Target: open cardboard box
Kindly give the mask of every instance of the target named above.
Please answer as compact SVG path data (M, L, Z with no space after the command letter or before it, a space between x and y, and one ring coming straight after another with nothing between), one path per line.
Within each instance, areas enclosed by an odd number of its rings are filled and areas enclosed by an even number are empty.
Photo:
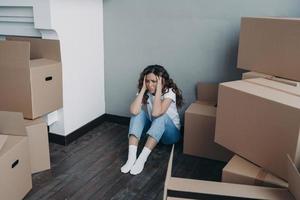
M9 37L4 41L0 41L0 96L0 110L22 112L25 118L29 119L33 119L58 109L62 107L62 71L60 57L59 41L55 40L47 40L35 38L25 38Z
M172 177L172 167L174 148L174 144L171 152L167 170L164 191L164 200L172 198L167 196L169 190L187 193L193 193L210 195L216 197L234 197L255 199L276 200L300 200L300 175L298 170L288 155L287 162L288 179L289 187L287 188L274 188L268 187L237 184L209 181L198 180L182 178Z
M27 134L25 128L23 119L23 115L19 113L6 112L0 111L0 198L4 200L18 200L22 199L28 193L32 187L32 183L30 165L30 159L28 147L28 141Z

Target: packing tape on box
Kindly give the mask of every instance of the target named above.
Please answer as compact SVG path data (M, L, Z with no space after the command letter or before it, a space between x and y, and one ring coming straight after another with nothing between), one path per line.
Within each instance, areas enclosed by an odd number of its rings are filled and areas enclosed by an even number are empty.
M267 177L267 172L265 171L266 170L260 169L254 181L254 185L263 185L265 181L266 175Z

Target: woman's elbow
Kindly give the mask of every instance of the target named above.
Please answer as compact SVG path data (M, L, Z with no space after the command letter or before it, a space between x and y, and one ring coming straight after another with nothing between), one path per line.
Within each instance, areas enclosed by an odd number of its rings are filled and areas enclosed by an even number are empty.
M157 112L153 112L151 113L152 117L158 117L162 114L158 112Z
M138 115L140 112L141 111L135 110L130 109L130 113L133 115Z

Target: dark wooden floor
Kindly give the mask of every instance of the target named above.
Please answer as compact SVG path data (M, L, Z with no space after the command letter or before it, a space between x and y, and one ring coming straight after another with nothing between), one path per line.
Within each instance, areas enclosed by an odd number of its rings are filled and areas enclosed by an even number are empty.
M128 126L118 124L110 122L105 122L96 128L77 140L67 146L54 144L50 143L51 166L50 170L33 175L33 188L30 193L26 196L25 200L39 200L44 199L63 200L72 199L81 200L88 199L95 200L99 199L103 200L108 199L162 200L164 183L171 145L158 145L151 154L142 173L136 176L120 173L120 167L126 162L128 149L127 136ZM182 153L182 141L176 145L175 152L172 176L211 180L219 180L221 175L221 170L226 163L184 155ZM138 153L141 151L141 144Z

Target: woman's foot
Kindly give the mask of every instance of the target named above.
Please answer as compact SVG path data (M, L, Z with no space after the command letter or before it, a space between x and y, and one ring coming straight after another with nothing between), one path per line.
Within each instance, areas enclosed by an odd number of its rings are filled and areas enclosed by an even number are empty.
M128 173L132 168L136 160L137 146L133 145L129 145L128 154L128 159L126 163L121 168L121 172L124 173Z
M142 171L144 167L145 162L146 162L149 155L150 155L151 151L149 148L145 147L144 147L141 153L136 161L132 167L130 171L130 174L135 175L136 175L142 172Z

